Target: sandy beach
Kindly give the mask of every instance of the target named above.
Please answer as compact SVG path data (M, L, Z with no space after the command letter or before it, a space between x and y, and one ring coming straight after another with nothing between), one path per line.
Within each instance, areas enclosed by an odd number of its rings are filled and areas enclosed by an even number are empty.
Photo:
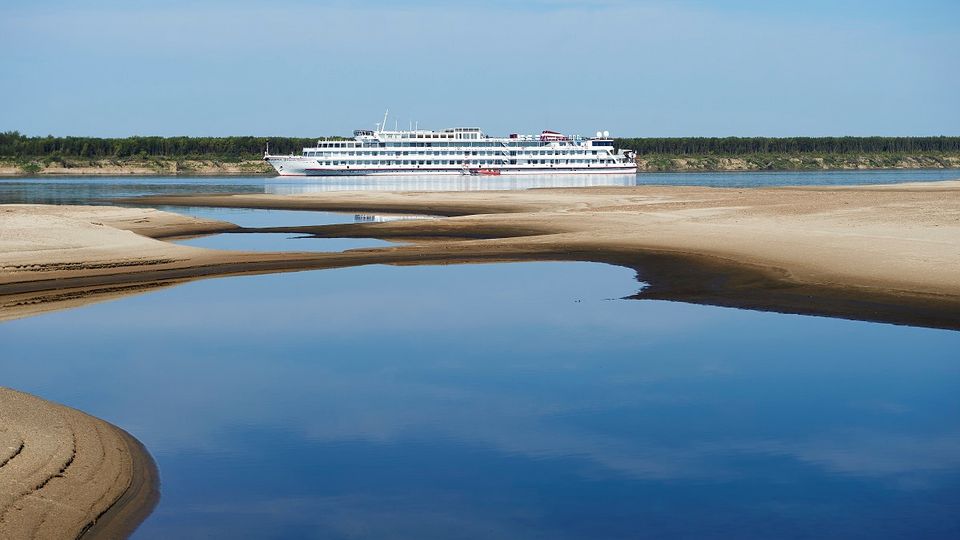
M113 538L126 537L150 513L158 498L158 477L152 458L135 439L119 428L76 410L0 386L0 537L49 539L86 537Z

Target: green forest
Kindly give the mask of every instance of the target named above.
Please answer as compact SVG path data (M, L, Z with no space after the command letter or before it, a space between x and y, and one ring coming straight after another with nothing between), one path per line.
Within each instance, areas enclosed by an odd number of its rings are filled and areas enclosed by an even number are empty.
M301 148L314 145L317 138L265 137L242 136L230 137L174 137L140 136L118 138L26 136L15 131L0 133L0 157L22 160L52 157L99 159L145 157L200 159L254 159L260 157L269 141L271 153L298 153ZM617 147L636 151L640 155L703 156L707 155L728 156L767 154L834 154L843 155L892 153L901 154L940 153L960 153L960 137L933 136L929 137L728 137L622 138L614 140Z
M960 153L960 137L931 136L927 137L734 137L624 138L615 140L618 147L636 151L640 155L660 154L677 155L717 155L728 156L762 154L793 154L814 153L818 154L935 153Z
M51 157L102 159L140 157L243 159L260 158L269 142L271 154L299 153L303 147L315 145L317 138L266 137L238 136L234 137L175 137L139 136L120 138L71 137L27 137L15 131L0 133L0 157L23 159L33 159Z

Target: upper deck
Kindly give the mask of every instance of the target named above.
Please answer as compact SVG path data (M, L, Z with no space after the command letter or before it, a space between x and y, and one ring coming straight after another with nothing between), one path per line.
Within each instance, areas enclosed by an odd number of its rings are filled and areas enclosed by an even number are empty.
M378 148L393 147L416 148L475 148L484 147L507 148L570 147L613 148L613 140L606 137L586 138L579 136L567 136L551 131L544 131L539 135L511 134L505 137L489 136L476 127L455 127L439 131L427 130L355 130L353 140L318 141L316 147L303 149L308 150L354 148Z

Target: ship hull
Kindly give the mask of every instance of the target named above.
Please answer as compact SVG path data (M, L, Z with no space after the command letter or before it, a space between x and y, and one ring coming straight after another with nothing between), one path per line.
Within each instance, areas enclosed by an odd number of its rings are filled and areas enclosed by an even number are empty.
M275 169L280 176L387 176L458 176L471 174L470 170L465 170L460 167L383 168L342 168L318 167L313 163L306 163L295 158L291 160L273 159L267 160ZM487 167L487 169L498 171L499 175L527 175L574 174L636 174L637 170L636 166L608 166L574 167L551 166L543 167L509 167Z

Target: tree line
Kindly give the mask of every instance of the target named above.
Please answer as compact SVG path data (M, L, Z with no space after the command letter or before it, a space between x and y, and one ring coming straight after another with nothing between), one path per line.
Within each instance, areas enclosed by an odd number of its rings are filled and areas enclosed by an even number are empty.
M315 145L317 138L268 137L238 136L234 137L175 137L139 136L120 138L73 137L27 137L15 131L0 133L0 156L20 158L35 158L52 156L86 158L122 158L142 156L156 157L201 158L253 158L261 156L269 143L271 154L299 153L302 148Z
M616 139L615 144L620 148L632 150L640 154L703 155L739 155L772 153L787 154L806 153L839 154L944 152L960 152L960 137L935 136L921 137L845 137L724 137L632 138Z
M174 137L140 136L118 138L27 136L13 131L0 133L0 156L24 159L51 157L68 157L100 159L138 157L213 158L234 158L247 159L260 157L269 141L271 154L299 153L303 147L313 146L318 139L310 138L240 136L236 137ZM960 152L960 137L933 136L927 137L729 137L621 138L615 140L616 147L636 151L639 155L657 154L680 155L738 155L776 153L783 154L808 153L837 154L951 152Z

